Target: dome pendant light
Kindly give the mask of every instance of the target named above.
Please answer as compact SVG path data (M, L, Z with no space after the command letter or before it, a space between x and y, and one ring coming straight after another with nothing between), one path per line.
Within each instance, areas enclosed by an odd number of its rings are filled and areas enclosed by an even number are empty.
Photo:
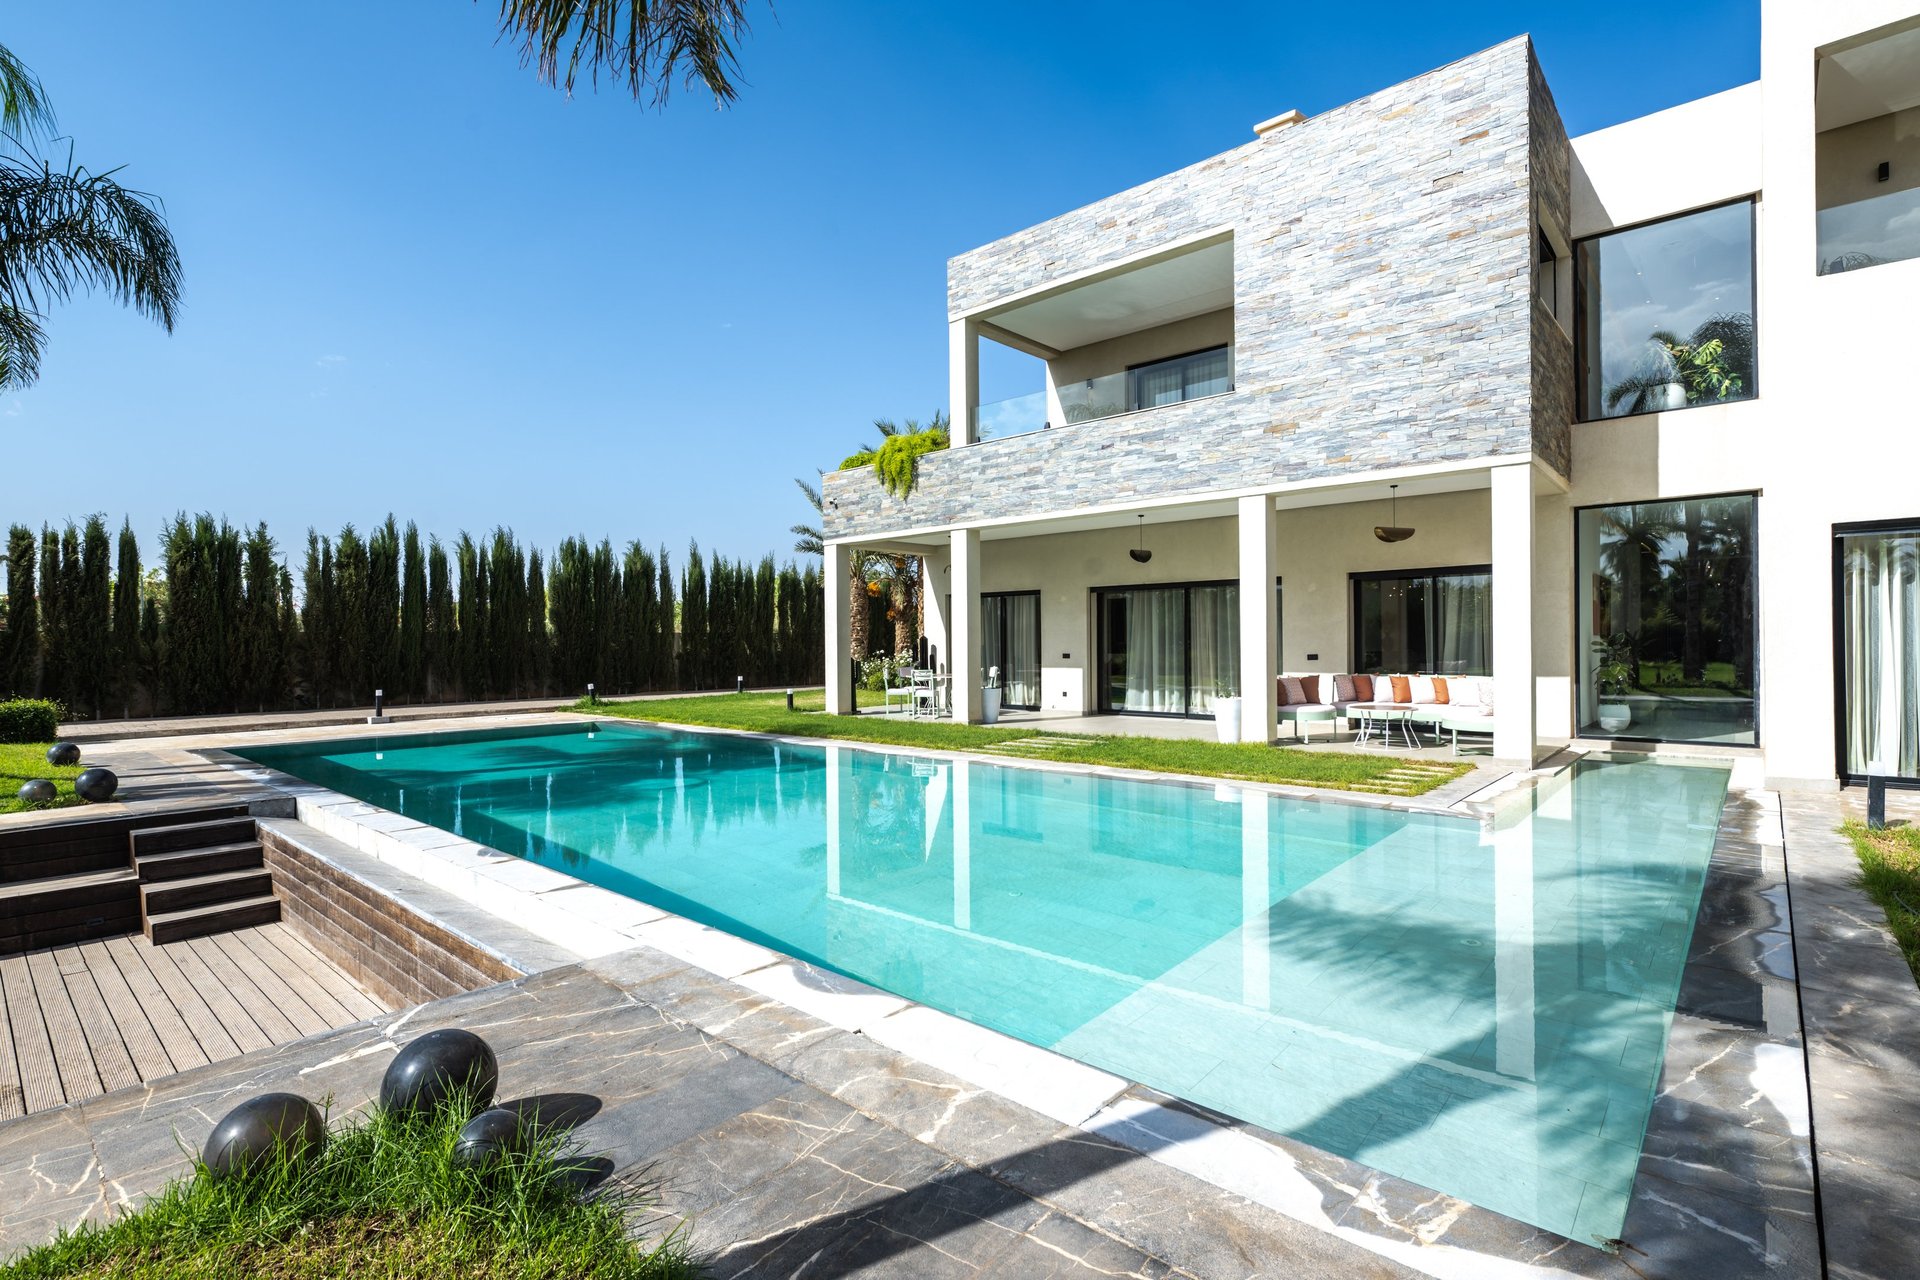
M1144 564L1150 562L1153 552L1144 547L1144 526L1145 514L1141 513L1138 518L1140 523L1137 527L1139 531L1140 544L1137 548L1128 550L1130 557L1137 563Z
M1390 485L1392 506L1392 514L1390 518L1395 522L1386 526L1375 526L1373 531L1376 538L1385 543L1395 543L1404 541L1415 535L1415 528L1397 526L1397 484Z

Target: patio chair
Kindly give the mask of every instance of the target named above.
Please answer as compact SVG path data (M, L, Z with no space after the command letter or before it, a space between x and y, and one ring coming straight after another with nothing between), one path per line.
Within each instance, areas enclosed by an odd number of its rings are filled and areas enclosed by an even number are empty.
M901 683L895 684L891 682L894 677L890 672L889 681L883 689L883 712L891 714L892 703L899 701L910 715L914 712L916 701L916 687L908 672L908 678Z
M912 704L911 713L915 718L925 716L929 718L937 716L940 710L936 673L930 669L916 669L910 672Z

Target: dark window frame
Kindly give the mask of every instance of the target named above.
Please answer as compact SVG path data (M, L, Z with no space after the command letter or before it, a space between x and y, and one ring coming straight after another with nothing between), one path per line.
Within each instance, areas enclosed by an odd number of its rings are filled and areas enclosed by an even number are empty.
M1488 590L1492 590L1492 568L1490 564L1460 565L1349 572L1349 674L1365 671L1361 662L1361 622L1360 587L1363 582L1396 579L1432 578L1448 576L1486 575L1489 579ZM1489 634L1489 651L1491 655L1493 637ZM1490 678L1491 672L1486 676L1475 676L1467 678Z
M1228 386L1225 391L1211 394L1227 394L1233 390L1233 343L1229 341L1172 355L1127 365L1125 371L1127 378L1127 412L1139 412L1169 406L1163 405L1148 406L1141 404L1138 392L1138 375L1141 371L1218 352L1226 352L1228 359ZM1182 399L1172 403L1183 403L1209 397L1183 395Z
M1879 533L1911 532L1920 535L1920 515L1912 518L1833 523L1831 527L1831 593L1833 660L1833 707L1835 771L1842 786L1862 786L1868 782L1868 775L1850 773L1848 768L1846 736L1845 622L1842 577L1844 568L1843 541L1845 537ZM1891 789L1920 790L1920 780L1890 775L1885 784ZM1756 688L1756 726L1758 722L1758 692Z
M1571 536L1571 575L1570 616L1575 620L1570 628L1574 648L1570 670L1576 673L1571 720L1574 739L1681 745L1703 745L1734 751L1757 751L1763 749L1761 692L1760 577L1759 568L1761 548L1760 490L1738 490L1588 504L1572 507ZM1654 738L1629 734L1583 733L1578 708L1578 680L1583 678L1584 669L1578 613L1579 592L1584 588L1580 580L1580 519L1584 512L1628 506L1706 501L1743 497L1752 500L1754 517L1751 530L1753 571L1752 592L1754 667L1753 714L1755 743L1733 744L1709 740ZM1836 690L1840 678L1836 673Z
M1039 641L1042 633L1042 611L1044 607L1043 594L1039 589L982 592L980 596L984 612L985 601L992 598L1034 597L1035 601L1034 618L1035 646L1036 656L1040 661L1040 672L1044 673L1044 660ZM1003 709L1039 711L1041 703L1025 704L1015 704L1004 701L1004 681L1003 677ZM1003 653L1008 649L1006 632L1010 623L1003 614L1001 644ZM1036 690L1043 677L1037 674ZM983 670L985 665L983 644Z
M1745 403L1760 398L1761 322L1759 305L1758 238L1757 212L1760 195L1756 192L1618 226L1571 241L1570 247L1573 301L1572 330L1574 349L1574 403L1576 423L1616 421L1646 414L1620 414L1592 417L1587 413L1587 294L1583 261L1589 245L1613 236L1740 204L1749 206L1749 278L1753 292L1754 358L1750 394L1736 401L1709 402L1660 412L1682 412L1715 404Z
M1110 593L1145 590L1210 588L1241 585L1236 578L1100 585L1089 588L1093 621L1093 660L1090 665L1095 687L1093 714L1149 716L1170 719L1208 719L1213 712L1159 712L1116 710L1110 706L1111 684L1107 669L1107 621L1104 597ZM1183 612L1183 648L1189 659L1185 689L1187 704L1191 705L1192 618L1190 600ZM1275 576L1276 656L1279 652L1283 577ZM1276 665L1284 666L1284 659L1277 659Z

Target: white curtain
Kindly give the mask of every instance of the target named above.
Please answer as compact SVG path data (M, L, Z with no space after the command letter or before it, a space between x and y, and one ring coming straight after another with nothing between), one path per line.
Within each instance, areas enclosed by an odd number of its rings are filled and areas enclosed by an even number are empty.
M1486 575L1437 575L1428 587L1429 637L1434 637L1431 658L1434 673L1446 675L1490 675L1490 578Z
M1239 647L1237 586L1194 587L1189 594L1191 614L1191 704L1187 709L1194 713L1210 713L1217 697L1235 696L1238 692L1238 653Z
M1125 591L1127 615L1124 659L1124 700L1121 711L1182 714L1185 710L1185 592L1177 588Z
M1030 594L983 596L983 624L987 667L1000 667L1004 706L1037 708L1040 704L1040 668L1038 622L1038 596Z
M1920 776L1920 531L1848 535L1842 539L1842 581L1844 692L1847 726L1847 759L1849 773L1883 772L1906 777Z

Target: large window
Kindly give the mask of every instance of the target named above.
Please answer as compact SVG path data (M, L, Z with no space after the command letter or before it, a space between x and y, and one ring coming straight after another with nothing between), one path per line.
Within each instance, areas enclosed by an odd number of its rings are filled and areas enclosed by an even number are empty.
M1581 509L1577 522L1581 734L1607 737L1752 745L1757 742L1754 684L1756 623L1755 560L1756 500L1752 495L1735 495Z
M1003 707L1038 711L1041 698L1039 591L1007 593L985 593L981 596L983 675L998 667Z
M1128 370L1128 396L1130 409L1140 410L1223 393L1232 389L1230 348L1223 346L1132 367Z
M1167 715L1211 715L1215 698L1238 695L1239 618L1236 583L1204 583L1189 585L1102 589L1096 592L1101 674L1100 705L1104 711Z
M1590 238L1575 246L1582 419L1591 420L1748 399L1757 393L1755 321L1753 203L1746 200Z
M1839 640L1841 769L1854 780L1874 774L1920 779L1920 520L1893 525L1835 530L1835 566Z
M1352 575L1355 621L1353 671L1364 673L1420 673L1450 675L1491 675L1490 634L1490 569L1484 565L1458 568L1412 570Z

